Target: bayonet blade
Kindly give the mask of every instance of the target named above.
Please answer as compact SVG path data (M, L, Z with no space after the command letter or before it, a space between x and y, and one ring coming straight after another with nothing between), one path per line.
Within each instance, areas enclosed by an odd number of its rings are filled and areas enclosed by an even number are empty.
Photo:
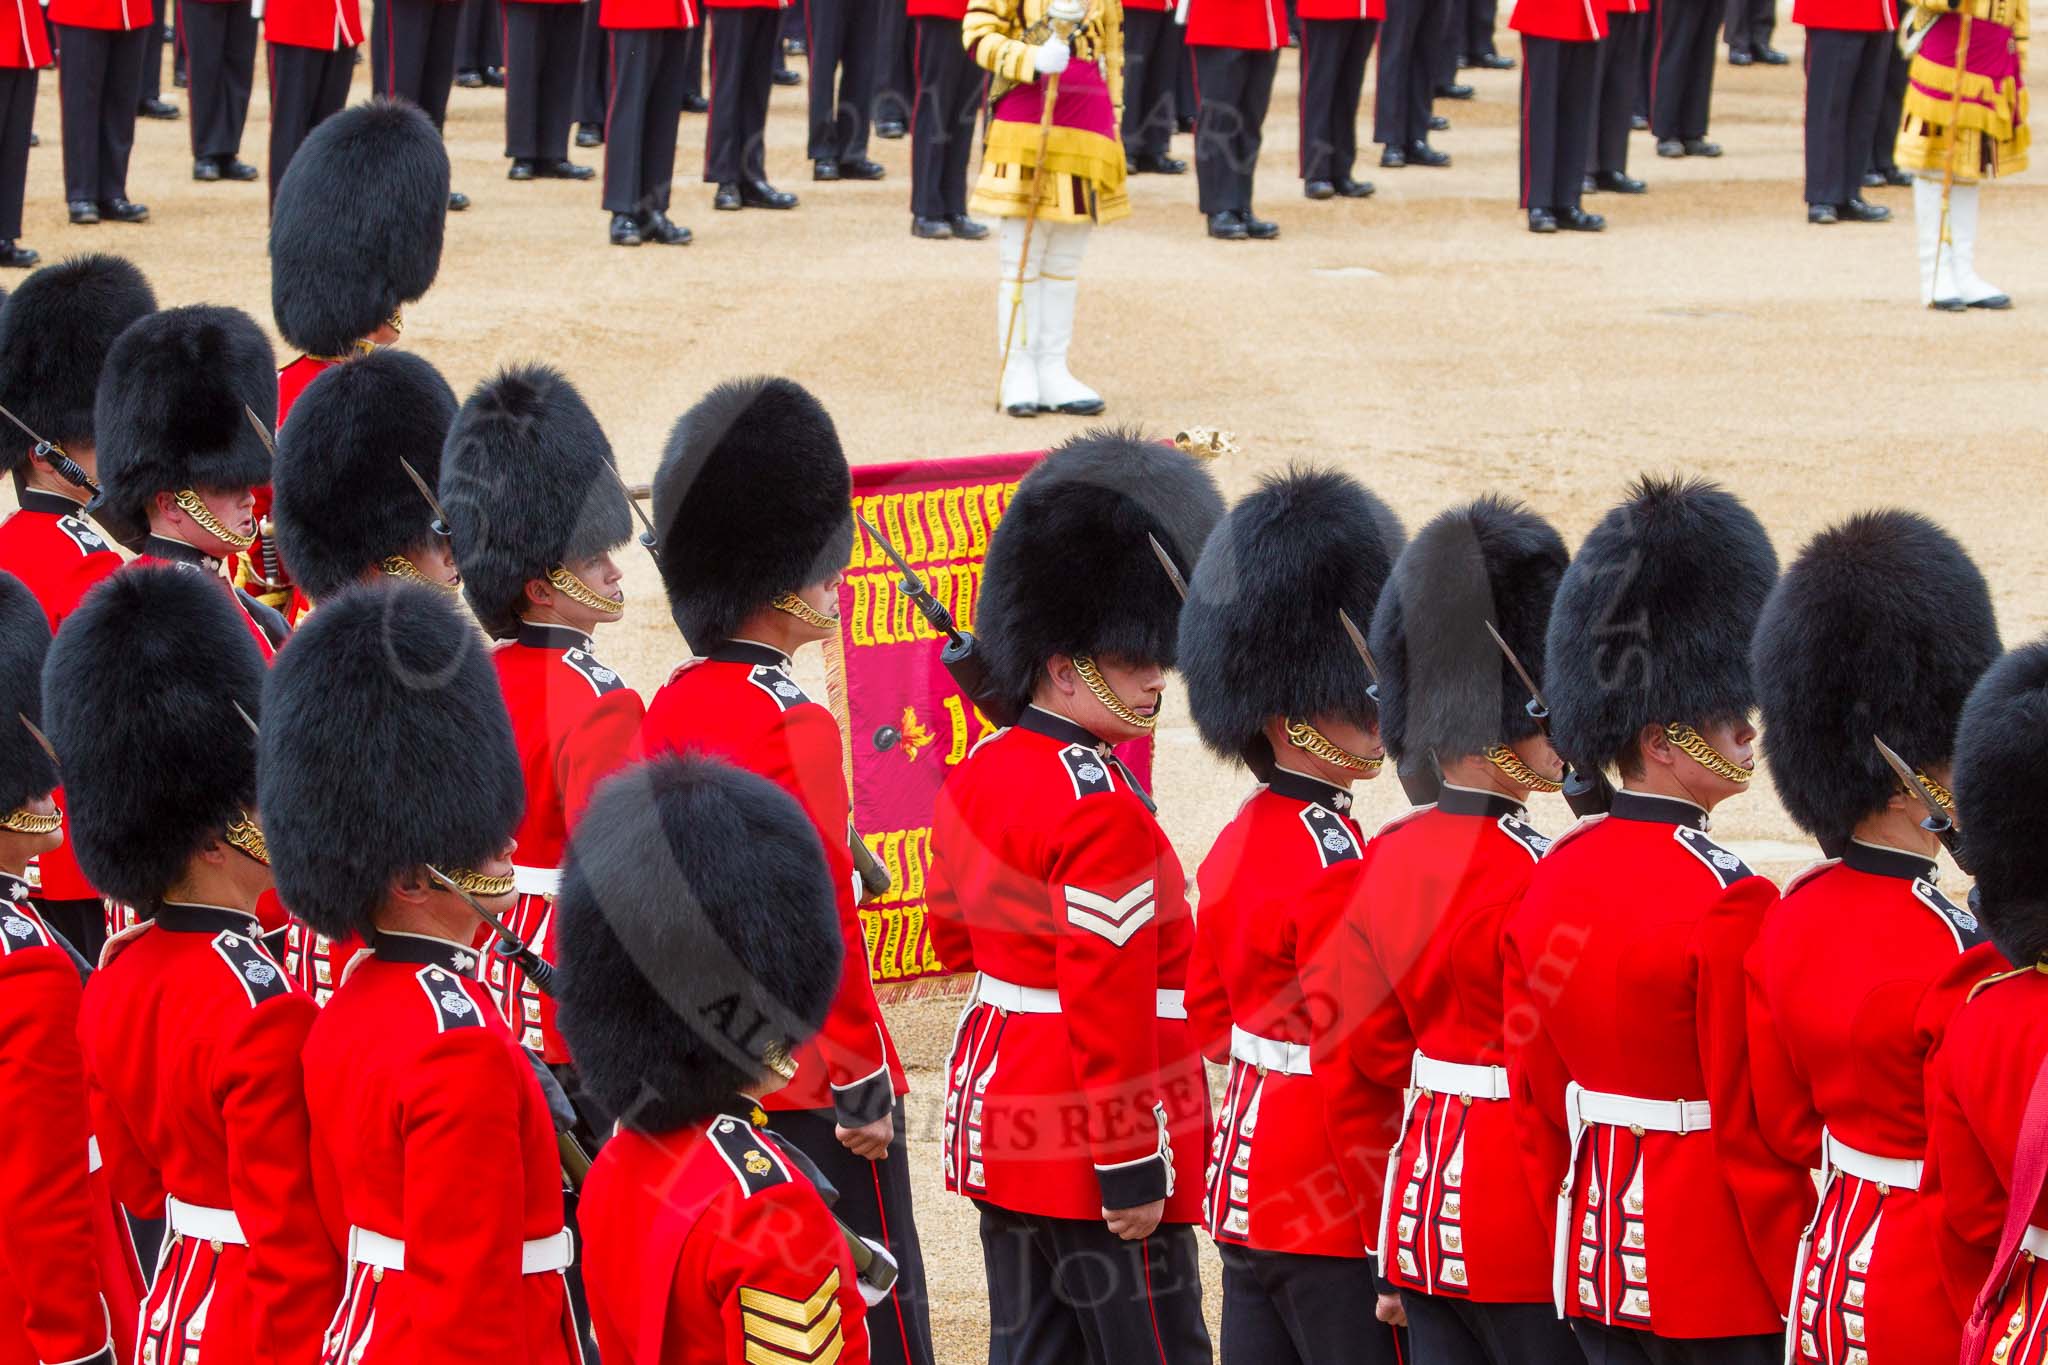
M238 700L231 700L231 704L252 734L260 738L260 730L256 721L242 705Z
M39 449L54 448L53 443L47 441L38 434L4 405L0 405L0 416L3 416L29 438Z
M451 525L435 493L406 457L400 456L399 461L403 469L430 508L436 520L438 528L448 529Z
M1882 758L1893 771L1908 792L1917 796L1927 811L1927 819L1922 827L1936 833L1956 827L1951 814L1939 801L1914 769L1880 737L1873 735L1873 741Z
M19 720L52 763L61 769L54 746L44 733L23 713L17 712Z
M1515 652L1491 621L1486 621L1485 628L1528 693L1533 704L1532 716L1548 717L1549 709L1540 689Z
M1147 532L1147 539L1154 554L1165 571L1174 588L1182 601L1186 600L1189 594L1188 584L1167 549L1154 533Z
M926 586L920 577L884 535L863 515L855 512L856 519L881 548L896 569L912 587L913 592L922 591Z
M248 422L258 435L267 452L274 456L276 449L274 435L252 408L245 404L243 409Z
M1347 611L1341 608L1338 611L1339 621L1363 663L1375 688L1380 684L1380 674L1365 637Z

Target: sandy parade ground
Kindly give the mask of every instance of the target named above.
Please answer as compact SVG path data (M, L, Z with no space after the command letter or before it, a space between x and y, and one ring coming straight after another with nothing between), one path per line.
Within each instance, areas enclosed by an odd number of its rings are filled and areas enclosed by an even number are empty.
M2008 315L1927 313L1918 307L1909 191L1870 191L1899 215L1891 224L1809 228L1802 210L1800 30L1780 27L1793 67L1718 68L1712 135L1728 149L1723 160L1660 161L1637 133L1629 167L1653 186L1647 198L1590 197L1611 223L1605 235L1530 236L1515 205L1519 73L1468 72L1479 99L1438 105L1454 126L1434 140L1456 158L1451 169L1382 171L1361 157L1377 197L1309 204L1296 177L1296 64L1284 55L1260 168L1258 208L1283 226L1278 243L1215 243L1203 237L1193 176L1134 180L1134 217L1094 236L1083 277L1073 369L1107 396L1111 417L1162 436L1196 423L1234 431L1242 451L1217 469L1230 494L1291 461L1332 462L1363 478L1415 528L1442 506L1486 490L1520 494L1575 542L1638 471L1685 470L1719 477L1758 510L1788 560L1808 535L1847 512L1881 504L1918 507L1959 535L1989 576L2009 645L2048 630L2048 565L2032 503L2048 474L2048 169L1986 188L1977 266L2019 303ZM611 249L594 184L505 182L500 91L455 90L447 130L457 184L476 204L450 220L440 282L408 315L404 344L440 367L460 395L505 361L546 359L569 372L605 424L629 479L649 478L672 420L718 379L767 370L800 379L831 408L855 463L1036 448L1080 429L1072 418L1021 423L993 411L995 243L919 242L908 236L909 143L876 141L888 180L813 186L804 157L802 89L776 90L768 137L770 179L805 198L797 212L715 214L698 179L702 120L686 115L673 217L698 234L689 248ZM193 184L185 123L141 122L129 194L152 208L150 225L70 228L63 216L55 75L43 76L23 241L51 260L90 248L124 252L141 264L164 303L234 303L270 326L262 184ZM972 1209L938 1187L939 1063L958 1004L941 1000L893 1006L890 1018L912 1077L919 1208L943 1360L979 1359L986 1308ZM1177 699L1169 697L1155 776L1162 818L1192 871L1248 783L1203 753ZM603 658L649 695L683 654L650 563L635 550L625 560L633 610L597 642ZM1813 856L1762 782L1716 816L1715 833L1780 882ZM1364 789L1359 811L1368 829L1405 806L1390 780ZM242 155L261 164L268 123L260 76ZM1537 797L1536 822L1553 833L1569 822L1560 798Z

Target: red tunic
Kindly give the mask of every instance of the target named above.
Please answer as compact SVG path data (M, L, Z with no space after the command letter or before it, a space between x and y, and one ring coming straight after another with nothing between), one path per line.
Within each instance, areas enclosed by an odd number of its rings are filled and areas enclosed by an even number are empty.
M685 29L698 27L703 18L697 0L600 0L600 26L606 29Z
M1365 837L1350 817L1350 793L1284 769L1247 801L1218 837L1197 875L1200 908L1188 970L1186 998L1190 1033L1209 1061L1230 1067L1224 1102L1213 1123L1204 1191L1204 1222L1214 1239L1260 1250L1347 1257L1367 1255L1379 1202L1377 1182L1361 1190L1348 1181L1335 1149L1319 1081L1308 1065L1317 1011L1303 989L1344 901L1310 894L1327 868L1359 859ZM1376 1098L1384 1121L1374 1151L1386 1150L1400 1093L1380 1087Z
M1185 31L1185 42L1191 47L1222 47L1267 51L1277 51L1287 40L1288 22L1283 0L1190 0Z
M1933 859L1853 842L1842 860L1823 864L1794 881L1769 915L1748 963L1751 1069L1763 1134L1783 1158L1823 1170L1822 1135L1867 1156L1918 1164L1926 1151L1925 1061L1969 985L2005 965L1973 917L1933 888ZM1929 1247L1933 1239L1930 1203L1907 1182L1834 1171L1823 1190L1818 1216L1802 1247L1792 1308L1799 1315L1792 1365L1903 1365L1954 1358L1962 1326L1948 1306Z
M1793 22L1809 28L1857 31L1896 31L1899 17L1891 0L1794 0Z
M39 602L54 632L91 588L123 566L123 561L100 532L80 515L83 506L68 497L44 490L28 489L20 493L21 508L0 522L0 569L19 578ZM83 874L68 842L38 858L41 897L48 900L87 900L98 896ZM63 804L61 789L56 795L60 809ZM34 33L42 32L38 16ZM40 15L32 2L29 11Z
M340 1261L314 1187L300 1053L317 1010L287 979L257 938L260 928L254 916L218 908L170 905L148 922L110 940L84 997L80 1026L94 1125L110 1181L126 1207L140 1217L163 1216L168 1200L238 1220L246 1245L216 1239L210 1231L173 1238L169 1234L143 1314L142 1360L210 1365L309 1361L316 1353L340 1279Z
M1772 1154L1757 1127L1747 1065L1743 960L1776 896L1775 888L1704 834L1705 812L1687 802L1623 791L1610 815L1580 822L1545 855L1506 931L1504 1002L1511 1082L1532 1189L1540 1200L1553 1195L1572 1172L1559 1290L1566 1315L1683 1338L1779 1333L1799 1238L1815 1193L1807 1169ZM1592 1092L1656 1101L1709 1102L1710 1128L1641 1133L1609 1121L1567 1126L1567 1086L1574 1083Z
M1381 20L1385 18L1385 0L1298 0L1297 15L1303 19L1326 20Z
M919 17L946 19L958 22L964 20L967 7L966 0L906 0L906 14L911 20ZM1163 0L1147 0L1144 4L1126 4L1125 9L1163 7Z
M40 3L35 0L11 0L16 13L0 20L0 68L21 69L49 67L54 63Z
M145 543L142 554L132 565L158 569L167 568L203 573L216 580L233 603L267 663L272 660L281 638L288 630L276 613L233 586L221 572L221 562L186 544L152 534ZM280 639L275 642L261 621L271 621L271 630L279 633Z
M1581 42L1597 41L1607 35L1608 0L1518 0L1510 21L1510 28L1527 36Z
M1505 1067L1502 937L1549 842L1524 821L1521 804L1504 795L1446 785L1437 804L1407 815L1377 834L1354 877L1347 928L1336 942L1342 997L1363 1007L1383 999L1348 1036L1348 1057L1356 1072L1385 1086L1405 1087L1416 1074L1416 1054L1458 1067ZM1521 1159L1519 1129L1510 1101L1474 1076L1460 1088L1420 1083L1411 1091L1388 1173L1379 1239L1383 1274L1402 1289L1480 1302L1542 1303L1551 1297L1555 1186L1541 1202L1532 1195Z
M734 1112L666 1134L619 1131L595 1160L579 1202L579 1220L586 1243L582 1273L603 1360L629 1365L805 1365L810 1362L864 1365L869 1358L864 1305L844 1238L814 1186L775 1141L748 1122L751 1105L738 1101Z
M364 37L360 0L267 0L263 18L266 41L272 43L331 51L362 45ZM279 423L291 401L325 362L302 357L280 371ZM288 378L302 366L310 371L304 378Z
M552 933L553 894L571 828L597 785L622 765L646 712L639 695L593 656L589 636L564 626L521 624L516 641L497 646L492 656L526 781L526 811L517 832L515 877L524 885L510 928L549 963L557 960ZM553 1065L569 1062L568 1050L554 1029L554 1003L506 959L491 954L483 977L501 1012L523 1044Z
M0 1365L84 1360L114 1347L123 1365L131 1361L141 1277L126 1224L96 1168L78 1023L82 999L80 965L27 902L29 888L22 879L0 873L0 1106L16 1135L0 1168L0 1208L7 1210L7 1234L0 1245Z
M276 425L281 428L287 419L290 409L313 380L340 361L334 358L301 355L279 370L279 394ZM260 495L259 515L268 509L268 486ZM352 45L362 42L359 14L354 25L355 36ZM305 43L300 46L325 46L325 43ZM266 8L267 23L275 22ZM272 35L270 41L287 41ZM337 0L346 6L351 0Z
M944 1151L946 1188L1015 1212L1092 1221L1106 1208L1127 1208L1166 1198L1165 1222L1193 1224L1200 1219L1208 1104L1206 1078L1185 1017L1184 991L1194 932L1178 857L1149 809L1093 735L1070 722L1030 707L1018 725L987 738L947 779L934 813L928 899L932 945L948 969L980 971L982 998L963 1015L948 1060Z
M125 31L140 28L152 21L152 10L148 0L51 0L48 9L48 21L55 25L115 31Z
M565 1279L558 1268L522 1274L522 1244L558 1250L566 1234L558 1148L543 1094L527 1060L473 975L478 956L464 945L412 935L379 935L377 950L356 955L305 1042L306 1075L324 1080L306 1088L316 1177L333 1197L354 1246L345 1296L328 1295L317 1306L330 1331L318 1358L325 1365L509 1365L580 1365ZM401 1243L402 1270L375 1264L363 1233Z
M639 759L677 751L721 758L776 783L799 802L818 832L836 892L845 953L842 982L820 1034L794 1052L799 1069L792 1084L763 1101L768 1110L835 1110L839 1124L857 1126L878 1120L909 1087L874 995L849 848L850 800L843 772L840 732L830 710L808 698L788 674L788 658L769 646L730 640L676 670L652 700L633 753Z

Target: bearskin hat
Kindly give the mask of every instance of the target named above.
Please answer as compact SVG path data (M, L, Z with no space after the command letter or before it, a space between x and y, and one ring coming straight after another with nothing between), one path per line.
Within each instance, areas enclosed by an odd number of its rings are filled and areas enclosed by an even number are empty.
M524 811L523 775L496 676L476 627L448 595L427 584L394 580L345 586L306 618L270 671L266 699L274 720L261 737L261 797L277 890L296 915L329 937L366 936L393 880L428 863L445 872L485 863L504 849Z
M1744 504L1716 484L1696 479L1645 477L1595 526L1562 577L1547 634L1545 685L1554 744L1565 761L1587 772L1615 764L1632 749L1639 731L1650 724L1693 723L1749 714L1757 702L1748 649L1758 615L1777 575L1777 557L1760 522Z
M1170 665L1176 661L1180 600L1147 540L1154 535L1186 574L1194 573L1204 544L1225 510L1214 480L1198 460L1129 430L1097 428L1057 447L1020 482L989 544L977 614L992 684L1002 699L1019 706L1028 702L1044 663L1055 654L1106 655Z
M452 524L453 545L469 603L488 634L504 639L515 634L526 583L563 564L587 559L616 548L632 537L633 520L609 441L579 392L561 372L542 364L510 367L479 386L463 406L448 437L438 492Z
M404 304L422 297L435 280L441 258L450 184L450 162L440 134L419 107L396 99L377 98L321 121L295 153L275 195L270 230L273 312L280 333L293 348L317 356L339 356L383 325Z
M687 641L700 653L730 635L744 618L779 595L822 580L845 567L852 549L851 475L830 415L807 390L785 378L758 377L724 382L681 416L670 433L653 485L660 568L672 615Z
M1953 752L1956 721L1972 687L2001 650L1988 584L1961 546L1942 529L1913 512L1882 511L1857 515L1815 537L1792 563L1765 603L1752 648L1762 719L1762 748L1780 798L1797 824L1830 846L1847 839L1860 819L1884 808L1899 782L1874 746L1874 735L1922 770L1947 764Z
M2039 796L2048 778L2048 640L2007 653L1984 673L1963 709L1956 738L1954 776L1963 859L1976 878L1975 906L1994 942L2013 964L2026 967L2048 958L2048 809Z
M40 725L42 721L41 690L43 665L51 642L47 618L29 589L14 576L0 571L0 813L10 812L54 790L59 780L54 764L18 716Z
M256 745L237 704L253 719L260 715L266 663L225 587L207 575L181 567L140 565L119 571L89 593L51 644L44 675L46 729L62 765L71 844L82 871L100 893L150 912L198 854L240 814L257 809Z
M728 1107L736 1092L767 1074L761 1051L768 1042L799 1044L820 1028L840 979L842 948L823 848L813 827L790 796L763 778L715 760L666 757L628 768L600 787L572 839L556 911L561 965L558 1024L581 1066L583 1083L604 1108L640 1131L669 1131Z
M1222 517L1201 552L1178 625L1178 654L1192 715L1205 742L1224 757L1239 758L1273 716L1305 717L1332 713L1369 721L1375 710L1364 666L1338 623L1340 609L1363 625L1400 551L1404 533L1392 510L1357 481L1331 470L1295 470L1268 478Z
M157 309L156 297L140 271L127 259L109 254L85 254L37 270L8 296L0 312L0 402L43 438L70 449L95 444L94 399L101 372L114 339L131 323ZM27 459L31 443L10 427L0 442L0 469L15 470Z
M236 489L270 482L271 456L244 409L254 413L266 429L274 428L277 399L276 358L260 326L244 312L230 308L194 304L149 315L126 329L110 351L95 403L102 502L116 523L141 524L155 493L185 489Z
M433 538L435 514L400 462L410 463L431 490L438 482L443 445L456 411L454 392L433 365L413 354L386 349L327 368L313 380L292 408L290 421L278 432L273 474L272 514L280 554L295 580L316 600L323 600L389 556L401 555Z
M1491 623L1540 685L1544 675L1546 635L1553 601L1570 556L1560 535L1547 521L1517 502L1489 495L1441 513L1420 531L1403 552L1375 609L1370 641L1380 673L1381 738L1404 768L1486 751L1491 746L1527 738L1538 729L1528 709L1529 693L1486 629Z

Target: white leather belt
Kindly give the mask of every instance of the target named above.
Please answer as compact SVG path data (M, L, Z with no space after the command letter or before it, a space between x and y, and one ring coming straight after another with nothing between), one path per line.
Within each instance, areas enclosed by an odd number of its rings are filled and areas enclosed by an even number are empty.
M1889 1158L1872 1155L1851 1147L1824 1130L1822 1148L1824 1169L1831 1168L1864 1180L1881 1184L1893 1189L1918 1190L1923 1174L1923 1162L1915 1159Z
M166 1197L166 1221L173 1234L222 1244L247 1245L247 1241L234 1210L197 1206Z
M515 865L513 869L514 889L520 896L533 895L553 898L558 894L562 874L560 868L540 868Z
M2038 1260L2048 1258L2048 1230L2038 1225L2029 1225L2021 1245L2023 1250L2032 1255Z
M1286 1042L1257 1035L1232 1025L1230 1055L1235 1059L1265 1071L1297 1076L1311 1075L1311 1050L1308 1044Z
M351 1226L347 1248L348 1260L353 1265L366 1265L386 1271L403 1271L405 1264L405 1245L403 1241L357 1226ZM551 1236L527 1240L522 1244L521 1265L522 1274L532 1275L566 1270L573 1262L574 1243L572 1233L566 1227Z
M1708 1101L1658 1100L1587 1090L1574 1083L1567 1088L1567 1109L1576 1129L1591 1124L1625 1127L1635 1130L1684 1134L1709 1130L1711 1126L1711 1109Z
M89 1137L88 1148L88 1174L101 1170L103 1163L102 1155L96 1136Z
M1410 1081L1412 1088L1477 1100L1504 1100L1510 1097L1507 1071L1502 1066L1455 1063L1438 1060L1418 1051L1413 1056Z
M1063 1011L1056 989L1024 986L997 979L984 973L979 976L976 999L1010 1013L1031 1014L1057 1014ZM1187 1017L1183 991L1162 989L1155 992L1155 1012L1157 1018L1183 1020Z

